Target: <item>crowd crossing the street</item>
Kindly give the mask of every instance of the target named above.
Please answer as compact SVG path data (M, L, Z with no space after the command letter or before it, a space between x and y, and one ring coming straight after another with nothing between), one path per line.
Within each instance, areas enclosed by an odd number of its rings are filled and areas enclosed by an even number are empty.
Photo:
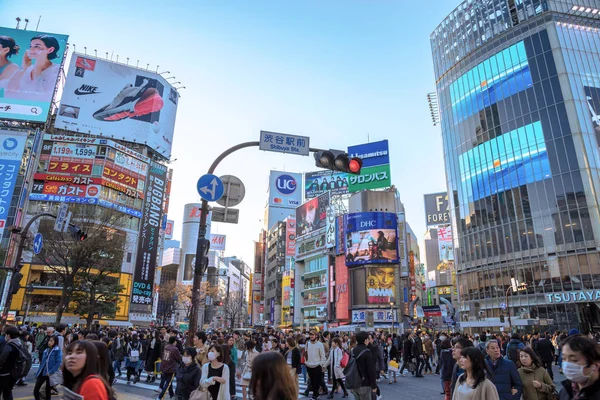
M422 391L424 398L451 400L538 399L597 399L600 394L600 351L597 334L584 335L574 329L569 332L535 333L527 335L485 332L473 335L417 330L401 334L363 331L351 334L323 331L286 332L269 329L234 331L197 332L191 342L185 333L169 327L115 329L103 328L93 331L59 324L55 326L5 326L0 343L0 381L3 399L13 400L13 389L31 388L32 399L77 398L104 400L126 397L126 393L139 391L158 400L170 399L185 400L287 400L305 398L347 398L361 400L392 398L410 398L410 388ZM437 381L438 388L431 394L431 387ZM397 388L397 394L391 394L390 388Z

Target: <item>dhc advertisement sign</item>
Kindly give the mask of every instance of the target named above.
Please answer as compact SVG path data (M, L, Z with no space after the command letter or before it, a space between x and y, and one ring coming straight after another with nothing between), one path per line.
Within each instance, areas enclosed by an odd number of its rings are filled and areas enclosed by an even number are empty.
M351 266L369 264L399 263L398 250L397 217L396 213L374 212L363 212L347 214L344 221L346 266Z

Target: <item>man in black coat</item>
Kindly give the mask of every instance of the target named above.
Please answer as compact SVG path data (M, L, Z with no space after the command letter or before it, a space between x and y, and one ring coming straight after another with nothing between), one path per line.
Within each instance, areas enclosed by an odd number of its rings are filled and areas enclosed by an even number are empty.
M423 345L422 341L419 334L414 334L412 350L413 357L416 359L416 372L415 377L420 377L420 378L424 377L422 374L422 370L424 366Z
M554 377L552 369L552 363L554 359L554 353L555 349L550 339L550 336L547 332L544 336L543 334L540 339L535 343L534 350L541 360L545 369L547 370L552 380L554 380Z
M357 357L356 362L359 373L361 377L361 386L357 389L353 389L351 390L357 400L370 400L372 397L372 393L377 393L377 389L375 363L372 353L367 346L369 340L369 336L367 332L361 331L356 334L357 346L352 349L352 353L354 357Z
M410 362L412 358L412 344L411 335L410 333L406 333L402 343L402 361L403 359L402 365L399 371L399 374L402 375L405 368L408 369L408 365Z

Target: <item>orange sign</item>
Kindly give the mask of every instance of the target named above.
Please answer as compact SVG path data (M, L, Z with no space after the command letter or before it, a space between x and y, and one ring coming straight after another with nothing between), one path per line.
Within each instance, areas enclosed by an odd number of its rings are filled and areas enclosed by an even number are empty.
M138 179L129 174L122 171L119 171L112 167L105 165L103 172L103 176L112 180L123 184L133 188L137 189L138 185Z
M72 174L91 175L92 171L92 164L88 164L79 162L53 161L49 161L48 172L61 173Z

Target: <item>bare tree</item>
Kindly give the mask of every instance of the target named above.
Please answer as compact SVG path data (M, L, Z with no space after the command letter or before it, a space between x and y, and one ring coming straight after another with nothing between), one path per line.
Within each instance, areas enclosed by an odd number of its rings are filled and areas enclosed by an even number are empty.
M192 286L174 282L173 280L160 285L159 291L159 300L158 319L162 320L163 326L179 308L183 309L185 313L185 317L189 320L191 311L192 295ZM214 296L218 291L218 286L212 286L207 282L205 281L201 283L201 292L200 301L204 302L207 296Z
M53 230L54 220L40 220L39 230L44 236L44 249L35 257L56 274L58 282L62 285L60 300L57 307L55 322L60 323L63 314L69 307L75 293L86 287L78 286L86 282L95 283L91 275L101 270L104 271L99 279L105 279L107 275L120 271L126 244L125 235L121 230L127 217L120 212L92 205L71 205L70 210L72 214L71 223L76 225L88 236L83 240L79 240L70 233L57 232ZM98 302L108 301L108 297L98 296L96 289L93 295L89 294ZM79 304L84 300L78 295Z
M247 314L247 303L242 294L242 290L228 293L224 297L222 302L223 312L225 318L230 324L230 329L235 329L236 322L240 323Z

